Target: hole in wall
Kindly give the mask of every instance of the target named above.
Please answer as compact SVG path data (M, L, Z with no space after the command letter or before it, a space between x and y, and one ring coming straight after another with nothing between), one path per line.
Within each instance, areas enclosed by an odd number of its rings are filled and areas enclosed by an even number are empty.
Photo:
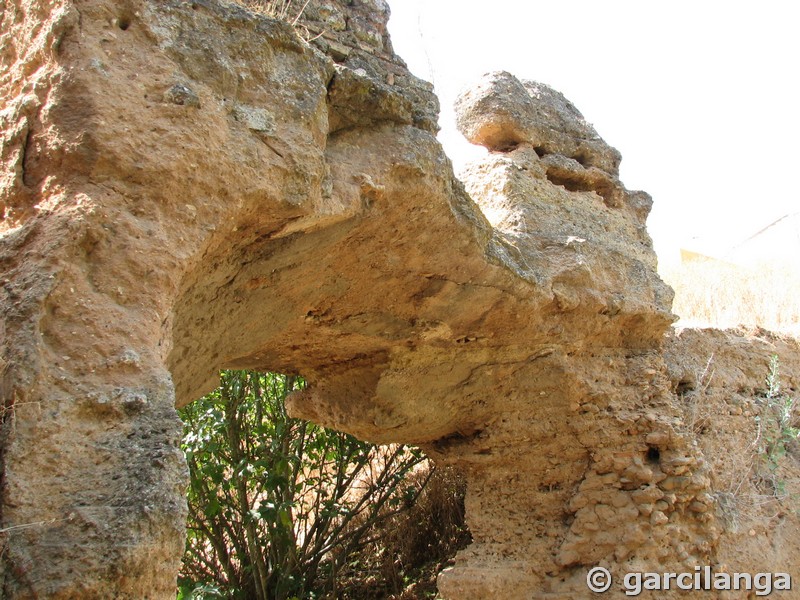
M546 172L546 176L549 181L555 185L560 186L571 192L593 192L602 198L607 207L616 207L620 206L620 200L615 192L614 185L608 181L590 176L587 172L583 172L557 167L549 167Z
M583 177L574 173L562 170L552 169L547 169L546 176L548 180L555 185L561 186L572 192L579 192L594 191L594 186Z
M646 456L647 462L651 464L659 464L660 460L660 451L655 447L650 446L647 451Z
M538 491L541 493L550 493L562 490L562 484L559 482L549 482L547 483L543 482L538 485Z
M570 158L572 158L585 168L587 168L592 165L590 165L589 157L583 152L579 152L574 155Z
M519 142L515 140L510 140L498 144L495 149L499 152L505 152L503 153L511 152L515 150L519 147Z

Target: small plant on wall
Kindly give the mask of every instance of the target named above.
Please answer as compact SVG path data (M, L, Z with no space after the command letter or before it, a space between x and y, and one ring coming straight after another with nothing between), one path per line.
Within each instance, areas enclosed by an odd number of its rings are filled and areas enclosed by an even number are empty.
M761 412L756 418L758 429L757 446L761 464L758 473L763 483L769 486L776 496L781 497L785 495L785 481L780 477L779 472L782 460L796 445L800 436L800 429L795 424L795 415L796 403L794 398L781 390L779 357L774 354L770 359L769 370L765 381L766 389Z

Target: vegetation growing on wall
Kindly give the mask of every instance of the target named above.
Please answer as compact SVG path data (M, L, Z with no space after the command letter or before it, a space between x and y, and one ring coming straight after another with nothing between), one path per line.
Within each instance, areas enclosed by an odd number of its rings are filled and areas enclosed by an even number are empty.
M781 390L779 357L774 354L770 360L769 370L765 380L766 387L761 414L756 417L758 431L755 444L760 458L757 473L763 484L768 487L776 497L781 498L786 495L786 485L779 472L783 459L789 451L796 451L800 429L796 425L794 412L795 408L795 399Z
M240 0L237 2L255 12L267 14L274 17L288 21L295 25L299 20L308 4L308 0Z

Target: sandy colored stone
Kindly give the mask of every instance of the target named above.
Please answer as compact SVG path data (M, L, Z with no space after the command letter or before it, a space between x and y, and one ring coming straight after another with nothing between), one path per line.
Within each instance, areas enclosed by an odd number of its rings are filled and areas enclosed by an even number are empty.
M469 141L496 151L507 151L522 143L532 145L541 156L559 161L558 167L568 172L574 171L585 172L588 179L594 178L592 167L616 178L621 157L618 151L606 144L573 104L559 92L543 83L519 80L507 71L490 72L461 93L456 101L457 121L459 129Z
M462 128L493 151L457 180L435 136L438 105L429 85L412 76L390 48L385 2L313 1L297 27L218 1L24 0L3 4L0 25L0 261L3 479L0 587L4 598L173 598L184 538L186 468L178 444L181 428L175 410L215 387L220 368L250 368L302 374L311 386L289 399L290 412L374 441L419 443L437 461L459 467L468 478L467 517L474 541L439 578L444 598L586 597L585 571L602 562L614 572L675 570L686 564L727 564L738 570L786 570L798 563L797 516L779 501L755 505L760 483L743 475L756 424L747 414L761 405L769 354L780 354L787 389L799 389L800 355L796 342L758 333L670 331L672 292L660 279L645 223L651 202L647 193L627 190L617 177L618 156L562 95L544 86L493 74L459 102ZM780 475L795 494L797 463L786 462ZM753 402L740 416L730 414L730 397Z

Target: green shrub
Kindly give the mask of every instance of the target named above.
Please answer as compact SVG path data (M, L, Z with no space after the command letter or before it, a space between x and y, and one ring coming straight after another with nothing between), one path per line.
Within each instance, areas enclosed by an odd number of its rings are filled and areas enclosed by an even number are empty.
M244 371L222 372L220 388L180 411L185 424L183 447L190 470L188 540L179 585L179 599L235 598L280 600L318 598L335 589L338 573L373 542L379 525L412 507L430 477L407 477L426 461L420 451L403 446L377 447L341 433L288 417L283 403L287 394L303 385L301 378Z
M794 426L794 416L795 400L781 391L778 355L773 355L770 360L769 370L765 382L767 387L760 415L756 417L758 428L757 446L761 464L758 472L763 482L768 484L776 496L783 496L785 492L785 483L777 473L783 458L797 441L800 434L800 428Z

